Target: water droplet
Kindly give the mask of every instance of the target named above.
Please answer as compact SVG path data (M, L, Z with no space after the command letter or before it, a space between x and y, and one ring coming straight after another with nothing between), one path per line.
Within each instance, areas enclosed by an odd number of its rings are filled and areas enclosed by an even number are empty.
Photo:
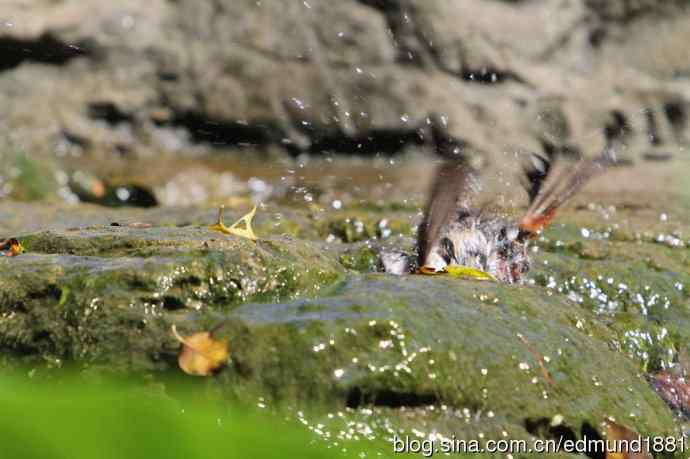
M122 17L121 21L121 25L123 29L130 29L134 27L135 23L135 22L134 18L130 15L126 15Z
M118 199L121 201L126 201L130 198L131 194L129 190L125 188L121 187L116 190L116 194Z

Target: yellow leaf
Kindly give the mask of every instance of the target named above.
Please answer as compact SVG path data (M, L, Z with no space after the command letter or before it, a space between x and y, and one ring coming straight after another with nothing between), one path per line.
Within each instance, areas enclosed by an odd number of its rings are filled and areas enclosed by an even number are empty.
M459 278L481 280L496 280L491 274L474 268L460 265L447 265L443 270L438 270L435 268L427 266L423 266L418 269L418 273L428 275L447 274L455 278Z
M450 265L446 267L446 272L451 276L457 278L471 279L482 280L496 280L492 275L486 272L473 268L465 266L459 265Z
M25 249L17 239L12 238L5 241L0 241L0 255L8 257L14 257L19 255L23 253Z
M228 344L227 340L217 340L212 337L212 333L208 332L199 332L187 337L183 337L178 334L175 325L172 325L172 331L176 339L183 345L178 358L178 363L181 369L187 374L197 376L206 376L210 375L226 363L229 357Z
M240 236L252 240L256 240L258 239L253 230L251 224L256 212L257 208L256 206L247 214L241 218L230 227L226 227L223 221L224 212L224 208L222 205L219 210L218 222L210 227L211 230L220 232L224 234ZM244 228L239 227L244 222Z

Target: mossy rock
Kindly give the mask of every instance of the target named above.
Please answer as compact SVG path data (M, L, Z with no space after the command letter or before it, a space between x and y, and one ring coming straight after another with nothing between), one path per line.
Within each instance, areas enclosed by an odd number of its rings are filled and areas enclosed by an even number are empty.
M6 236L19 236L28 253L16 258L0 258L0 347L4 366L25 362L33 368L73 365L86 369L143 373L154 381L181 375L176 362L179 347L169 330L174 323L183 335L224 325L220 333L230 341L231 362L216 377L202 380L187 378L190 384L249 405L259 403L295 414L314 431L342 443L357 439L387 440L393 433L454 436L459 439L544 437L602 432L602 424L609 416L645 435L672 435L678 422L643 378L675 361L679 349L690 345L690 248L671 246L657 234L689 233L681 218L672 224L659 221L658 210L620 210L619 227L602 220L594 210L567 210L537 245L530 277L535 285L517 286L414 275L399 277L371 273L382 248L415 253L411 235L417 214L389 215L392 237L376 234L377 223L384 217L378 209L325 213L270 207L256 217L256 234L289 234L255 242L211 232L204 226L215 220L214 208L113 211L82 206L72 209L4 204ZM365 223L367 240L325 243L330 224L354 217ZM25 234L20 229L37 214L42 227L82 227ZM126 222L154 222L154 228L131 228ZM227 219L228 223L244 213L236 210ZM102 226L115 220L124 226ZM540 367L538 356L548 357Z
M0 258L0 268L4 273L0 281L0 348L16 355L58 363L66 359L102 363L134 369L160 368L159 353L175 345L169 336L170 319L190 310L213 309L227 310L247 301L278 301L299 296L308 296L339 282L344 272L335 255L331 256L316 245L287 238L253 241L220 235L203 228L160 228L142 229L108 228L31 234L20 238L29 253L13 258Z
M547 240L538 244L547 252L541 255L531 274L536 282L554 292L568 296L584 308L595 312L617 336L617 347L635 359L642 370L652 372L667 368L676 361L679 349L690 347L690 248L684 245L672 246L660 243L654 238L607 239L591 240L575 236L578 232L574 226L565 224L547 234ZM605 252L605 256L591 256L592 251ZM562 244L553 243L558 238L570 241ZM576 245L580 250L568 250ZM570 233L570 238L562 237L566 233Z
M219 333L230 340L231 363L208 383L226 398L250 404L260 400L278 409L297 409L324 433L346 422L361 426L361 431L348 437L382 442L394 432L422 431L460 438L532 438L554 434L547 426L555 419L563 419L559 430L576 436L599 430L610 416L646 435L674 434L674 416L643 379L637 362L620 351L620 334L594 312L549 289L413 275L358 274L349 278L336 247L284 237L255 242L210 232L207 228L152 228L104 227L69 231L33 233L20 238L30 252L18 257L0 259L0 343L6 365L17 361L37 367L75 364L83 368L144 373L163 379L178 372L176 358L179 346L169 330L174 323L183 335L225 324Z
M344 411L349 422L364 422L374 430L370 437L389 438L392 430L398 433L416 430L460 439L501 438L532 438L566 432L576 437L602 430L602 423L611 417L645 435L675 433L674 416L642 377L635 362L613 348L617 337L594 315L562 296L552 295L543 289L412 275L400 277L378 274L355 277L328 296L276 304L246 304L230 312L190 315L185 326L192 332L198 319L206 323L226 322L224 335L230 339L233 364L218 376L218 381L231 398L249 401L262 397L270 406L311 407L311 422L325 425L321 430L336 429L340 422L323 414ZM563 419L556 430L549 427L554 419ZM544 356L544 367L540 367L539 356Z

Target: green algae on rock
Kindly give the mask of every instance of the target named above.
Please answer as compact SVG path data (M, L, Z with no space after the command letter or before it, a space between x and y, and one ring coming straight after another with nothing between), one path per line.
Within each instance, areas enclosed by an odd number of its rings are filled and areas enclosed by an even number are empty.
M22 238L30 253L17 257L11 264L3 260L0 266L4 273L0 282L0 347L19 356L39 357L48 361L77 360L87 362L102 362L142 369L158 367L160 353L170 345L168 321L187 310L226 309L247 301L277 301L298 296L310 295L337 282L342 277L343 269L334 257L330 257L315 244L284 238L254 242L239 238L218 237L206 229L188 228L161 228L143 229L113 227L99 229L36 233Z
M690 263L690 250L684 246L671 246L658 243L656 238L608 238L605 229L594 231L596 239L588 231L578 239L576 226L567 224L547 234L547 239L539 244L545 251L533 272L535 281L552 291L564 294L586 309L594 311L616 336L614 345L635 359L643 371L657 371L672 366L680 349L690 347ZM605 253L605 256L592 256L592 252Z
M360 212L353 216L343 216L339 215L320 221L318 225L320 229L319 233L322 238L339 240L345 243L353 243L360 242L371 239L385 239L391 236L396 235L412 236L414 232L408 218L402 218L398 215L394 214L396 218L383 218L381 213L375 212L370 213Z
M372 272L377 270L377 266L379 259L377 252L371 247L367 245L363 245L355 249L346 249L339 258L340 263L345 267L352 270L360 272Z
M561 427L579 437L591 427L596 431L609 416L618 419L646 434L674 433L674 417L639 374L633 362L609 347L615 336L596 317L565 298L546 294L541 288L518 287L434 277L371 274L349 280L334 293L315 299L268 305L246 304L228 313L212 313L216 320L225 320L234 350L233 366L219 376L220 385L240 400L262 397L271 406L312 407L311 422L331 425L326 414L349 409L347 417L356 418L360 412L375 410L388 421L388 430L371 418L372 436L380 438L413 428L422 433L461 438L502 438L504 431L512 438L532 438L541 434L532 426L557 417L563 418ZM524 335L544 356L553 384L544 380L535 357L519 337Z
M1 346L22 356L39 356L58 365L60 359L72 359L87 364L104 364L135 371L174 368L171 358L177 349L168 328L174 322L187 331L225 321L222 336L229 339L233 350L232 363L214 380L228 397L249 403L260 397L273 406L305 407L313 419L328 425L327 413L347 409L352 417L362 410L376 409L385 412L393 432L412 427L416 415L424 417L424 431L468 439L480 433L487 438L499 438L505 430L513 438L531 438L539 433L530 426L542 419L562 416L564 426L579 436L586 425L596 428L609 416L623 420L644 434L672 433L674 418L654 392L638 377L634 364L608 346L615 338L595 316L562 297L545 295L541 288L518 287L418 276L399 277L373 274L352 279L316 299L299 299L282 303L246 303L233 309L208 307L188 310L179 298L204 297L194 289L212 289L192 279L211 266L222 266L229 254L197 265L166 257L109 259L59 255L27 255L3 281ZM553 386L542 379L533 355L518 336L527 337L547 359ZM282 244L282 252L315 255L310 249ZM232 300L210 294L203 304L220 305ZM381 439L391 434L384 429L373 429L370 437ZM244 300L261 298L259 293Z

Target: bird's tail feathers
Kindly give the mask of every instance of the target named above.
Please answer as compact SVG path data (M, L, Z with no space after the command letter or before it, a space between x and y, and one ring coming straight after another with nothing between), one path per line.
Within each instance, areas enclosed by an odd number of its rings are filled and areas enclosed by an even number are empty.
M525 168L525 184L530 200L529 208L519 223L520 232L523 238L533 237L552 222L558 209L581 189L592 178L602 173L610 166L616 162L611 151L605 150L599 157L592 159L585 159L581 160L571 167L554 174L554 159L552 154L548 157L537 156L532 167Z

